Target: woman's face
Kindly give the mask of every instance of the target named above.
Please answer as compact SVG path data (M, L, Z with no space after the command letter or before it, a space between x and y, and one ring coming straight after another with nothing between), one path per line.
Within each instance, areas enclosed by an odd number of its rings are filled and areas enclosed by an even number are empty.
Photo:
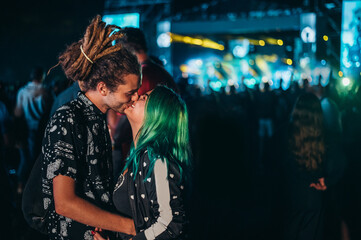
M140 96L137 101L133 102L133 104L127 107L124 111L124 112L126 115L131 124L135 123L138 124L142 124L144 120L145 105L151 91L148 91L148 92Z

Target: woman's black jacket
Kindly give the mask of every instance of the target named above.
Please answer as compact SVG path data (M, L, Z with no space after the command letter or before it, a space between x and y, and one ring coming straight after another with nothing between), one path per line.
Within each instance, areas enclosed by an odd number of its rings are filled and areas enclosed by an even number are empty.
M183 229L186 221L183 200L183 195L184 185L181 180L180 170L178 164L171 160L165 161L159 157L155 156L154 167L152 173L148 174L151 162L148 150L144 150L139 160L137 174L131 166L128 168L128 189L133 218L137 234L133 238L134 240L139 239L181 239L183 234Z

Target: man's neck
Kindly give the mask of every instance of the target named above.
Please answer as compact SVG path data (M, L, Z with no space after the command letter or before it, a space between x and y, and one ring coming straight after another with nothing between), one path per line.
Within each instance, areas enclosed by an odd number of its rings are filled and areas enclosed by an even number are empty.
M107 113L106 112L108 109L104 103L103 102L101 97L97 91L90 90L85 93L86 97L103 113Z

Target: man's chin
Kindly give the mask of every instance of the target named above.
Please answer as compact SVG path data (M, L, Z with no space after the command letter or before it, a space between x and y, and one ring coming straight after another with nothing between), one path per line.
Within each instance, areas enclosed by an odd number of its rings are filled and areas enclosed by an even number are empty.
M120 107L122 108L113 108L111 109L118 113L123 114L124 114L124 110L127 108L124 107Z

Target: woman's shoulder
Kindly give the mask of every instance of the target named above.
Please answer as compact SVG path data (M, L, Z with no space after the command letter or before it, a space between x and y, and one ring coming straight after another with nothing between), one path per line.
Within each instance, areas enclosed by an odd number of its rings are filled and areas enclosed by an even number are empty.
M141 148L140 154L137 156L140 156L140 160L143 161L149 161L150 157L149 159L149 152L147 147L146 147L142 149Z
M163 159L164 157L156 153L153 149L154 148L147 146L149 147L144 147L144 148L140 150L140 156L139 154L141 161L153 162L159 159Z
M159 154L152 149L152 147L144 147L140 152L140 163L142 163L141 166L148 166L148 164L149 162L149 165L153 165L158 161L160 161L166 164L170 171L175 171L180 168L180 164L178 161L167 156L164 156Z
M151 164L151 158L149 150L146 148L142 148L140 152L138 156L139 156L139 160L138 164L139 168L140 169L144 171L148 171L148 169Z

